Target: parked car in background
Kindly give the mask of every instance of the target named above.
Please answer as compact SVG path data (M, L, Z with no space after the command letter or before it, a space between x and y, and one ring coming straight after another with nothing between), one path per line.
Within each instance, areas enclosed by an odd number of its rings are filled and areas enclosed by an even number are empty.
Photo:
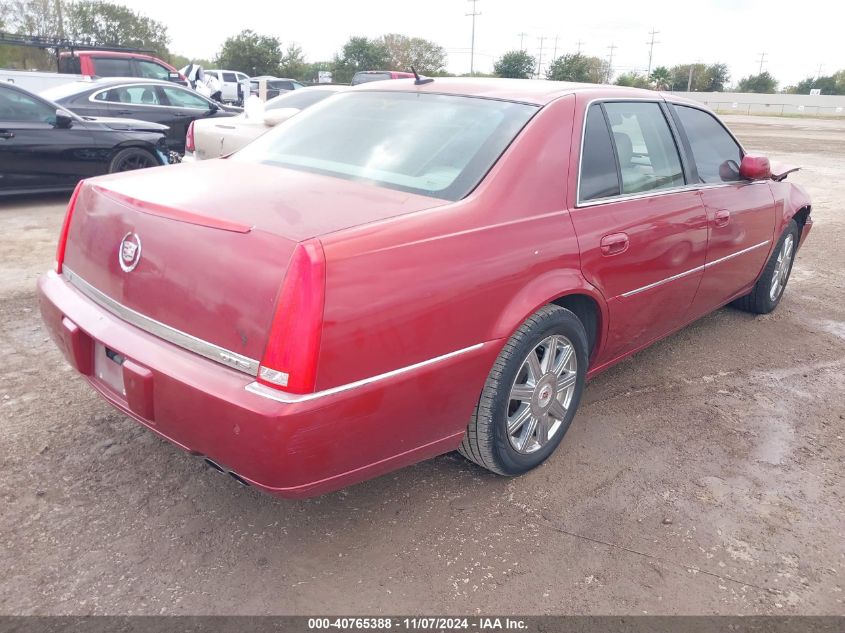
M259 76L250 79L250 93L254 95L259 95L259 82L264 79L267 84L267 94L266 96L268 100L286 92L300 89L306 87L301 83L293 79L279 78L268 76Z
M185 137L188 125L195 119L229 117L242 111L238 108L218 104L190 89L172 83L149 80L106 79L89 82L78 82L57 87L41 93L47 98L80 115L122 117L137 119L168 125L167 142L168 148L181 154L185 151Z
M164 140L167 128L162 125L136 120L81 117L30 92L9 84L0 84L0 194L11 194L69 190L82 178L166 164L168 162Z
M176 68L164 61L154 56L142 53L110 51L76 51L59 53L58 68L60 73L77 74L100 77L137 77L167 81L174 81L185 84L186 79Z
M224 119L207 119L194 121L188 128L184 161L201 160L216 158L236 151L290 117L338 92L348 88L344 86L329 85L323 86L315 86L285 93L266 102L259 113L252 114L248 108L240 115Z
M75 51L59 53L58 62L58 72L0 70L0 82L13 84L36 93L67 83L95 77L135 77L155 79L174 82L181 85L187 85L187 80L177 69L157 57L140 53L112 51Z
M397 71L375 71L360 71L355 73L350 84L353 86L368 82L406 78L414 78L413 73Z
M202 69L205 74L215 76L220 83L222 94L222 101L226 103L237 104L241 104L250 92L250 78L245 74L237 71L219 70L208 70Z
M228 158L84 181L73 196L59 244L56 270L38 279L39 304L46 326L72 366L117 409L235 478L280 496L300 497L327 492L451 450L500 475L524 474L553 454L573 422L587 379L728 302L754 313L771 313L783 296L796 253L812 228L810 199L763 157L748 155L722 122L701 104L649 90L543 81L438 79L421 85L403 79L342 92L264 135Z

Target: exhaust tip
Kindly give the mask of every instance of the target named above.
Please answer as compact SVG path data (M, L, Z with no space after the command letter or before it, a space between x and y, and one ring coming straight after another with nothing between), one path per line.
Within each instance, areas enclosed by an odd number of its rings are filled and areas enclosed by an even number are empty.
M206 457L204 461L208 466L217 471L225 474L226 470L218 464L212 460Z
M241 485L245 487L249 487L250 485L251 484L236 473L229 470L228 474L236 481Z

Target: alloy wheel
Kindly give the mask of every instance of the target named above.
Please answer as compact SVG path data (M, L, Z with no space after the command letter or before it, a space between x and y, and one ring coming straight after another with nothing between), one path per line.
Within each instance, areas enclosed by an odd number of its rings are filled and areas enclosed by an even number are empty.
M574 347L567 337L560 335L552 335L543 340L530 351L520 367L510 393L507 415L507 433L510 444L518 453L529 454L540 450L559 432L567 415L575 390L577 378L577 360Z
M780 295L785 285L791 268L791 264L794 253L794 235L791 233L786 236L778 254L772 279L770 289L770 297L771 301L776 301Z

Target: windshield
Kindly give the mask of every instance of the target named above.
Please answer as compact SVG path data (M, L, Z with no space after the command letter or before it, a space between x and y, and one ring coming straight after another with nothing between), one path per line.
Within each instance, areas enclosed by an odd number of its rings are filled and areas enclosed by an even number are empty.
M232 160L260 163L324 174L341 178L367 181L377 185L456 201L472 191L516 135L537 110L536 106L481 98L400 92L355 91L339 94L312 107L282 124L232 156Z

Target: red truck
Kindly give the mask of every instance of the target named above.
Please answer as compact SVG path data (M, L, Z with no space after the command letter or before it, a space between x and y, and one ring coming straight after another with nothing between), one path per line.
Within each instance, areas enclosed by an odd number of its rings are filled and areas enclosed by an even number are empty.
M177 69L160 59L147 54L132 52L102 51L91 51L64 52L60 54L58 62L59 73L104 77L139 77L162 80L186 81L186 79Z

